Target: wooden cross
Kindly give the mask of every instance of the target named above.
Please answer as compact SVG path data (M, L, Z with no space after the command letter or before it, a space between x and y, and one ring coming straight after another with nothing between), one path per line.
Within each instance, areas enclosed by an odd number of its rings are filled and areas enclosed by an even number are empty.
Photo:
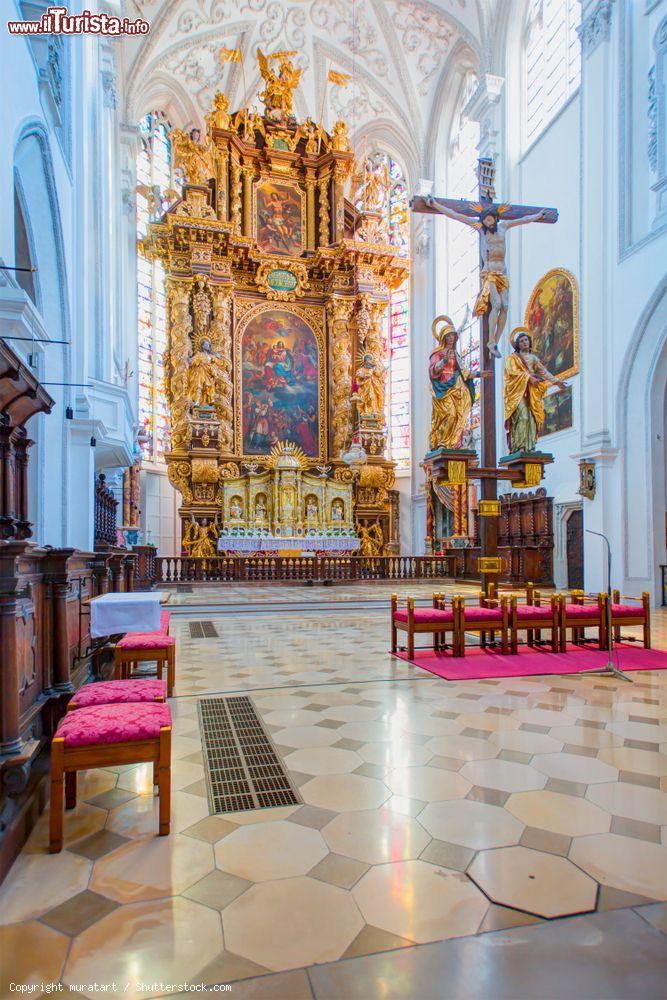
M474 470L473 475L481 480L481 500L495 501L492 507L498 511L497 515L480 517L481 558L491 560L482 564L482 587L487 594L497 583L499 572L498 547L498 531L499 511L497 485L499 479L508 478L507 469L497 467L496 420L496 387L494 359L489 356L489 311L481 316L480 346L482 378L481 383L481 467ZM410 202L413 212L435 214L434 202L478 223L488 213L495 213L502 221L517 224L531 216L542 215L539 219L529 220L550 224L557 222L558 214L556 209L496 202L494 186L495 167L492 158L479 158L478 163L478 201L436 198L430 199L417 195ZM480 231L480 268L484 267L482 235Z

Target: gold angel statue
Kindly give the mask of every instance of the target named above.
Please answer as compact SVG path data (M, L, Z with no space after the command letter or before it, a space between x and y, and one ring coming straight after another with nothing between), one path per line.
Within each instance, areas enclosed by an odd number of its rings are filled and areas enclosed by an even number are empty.
M384 367L379 359L369 352L361 354L361 362L355 374L355 380L353 384L353 392L357 394L358 404L358 412L361 417L374 417L382 419L384 412L384 398L385 376Z
M179 129L174 129L168 137L172 140L174 156L174 166L183 170L188 183L198 185L207 185L210 178L215 175L212 150L210 146L200 143L200 133L198 129L192 129L188 135Z
M474 379L479 378L463 368L461 358L456 349L458 334L449 316L438 316L432 323L432 332L439 345L431 354L429 360L429 373L432 395L432 409L429 445L431 450L442 448L453 449L460 448L462 439L475 399Z
M301 69L295 69L290 59L298 53L294 51L281 51L267 56L258 48L257 54L261 75L265 82L265 88L259 95L259 99L264 103L267 117L275 121L283 121L292 114L293 106L293 93L300 79ZM270 63L275 60L279 60L279 68L277 73L272 69Z
M384 545L384 538L382 528L377 522L369 526L359 525L358 532L360 539L360 547L359 551L362 556L370 557L381 555Z
M217 551L217 541L219 532L217 524L213 522L209 523L206 517L200 525L193 517L186 527L183 539L183 545L190 557L197 558L215 558Z

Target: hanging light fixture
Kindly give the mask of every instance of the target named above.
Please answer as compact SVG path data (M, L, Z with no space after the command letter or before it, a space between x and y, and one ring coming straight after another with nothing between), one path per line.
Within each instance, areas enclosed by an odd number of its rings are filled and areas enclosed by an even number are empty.
M68 404L66 407L65 412L65 419L69 420L73 420L74 416L74 412L72 406Z

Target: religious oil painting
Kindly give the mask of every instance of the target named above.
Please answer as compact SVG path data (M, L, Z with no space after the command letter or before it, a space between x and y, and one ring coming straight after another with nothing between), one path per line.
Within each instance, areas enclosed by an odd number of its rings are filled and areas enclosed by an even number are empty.
M545 417L541 428L538 432L538 437L542 437L573 427L573 414L572 385L544 396L543 402Z
M296 185L265 180L258 183L255 189L255 202L256 236L258 246L263 252L293 255L300 254L304 247L304 194Z
M525 313L525 324L532 336L533 349L548 370L563 380L576 374L579 369L578 290L574 274L560 267L548 272L539 280L532 293Z
M276 444L291 442L299 446L308 457L317 457L319 453L319 350L315 334L302 318L286 310L266 310L251 319L244 331L241 346L242 369L241 417L244 455L267 455Z

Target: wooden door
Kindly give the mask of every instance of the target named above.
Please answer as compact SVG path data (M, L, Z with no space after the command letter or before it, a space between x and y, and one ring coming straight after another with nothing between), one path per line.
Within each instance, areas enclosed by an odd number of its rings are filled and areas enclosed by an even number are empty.
M583 510L574 510L567 521L567 541L566 545L568 589L584 589L584 576L583 557L584 553L583 540Z

